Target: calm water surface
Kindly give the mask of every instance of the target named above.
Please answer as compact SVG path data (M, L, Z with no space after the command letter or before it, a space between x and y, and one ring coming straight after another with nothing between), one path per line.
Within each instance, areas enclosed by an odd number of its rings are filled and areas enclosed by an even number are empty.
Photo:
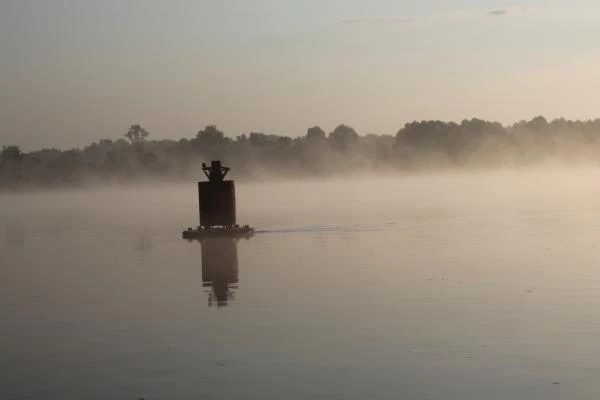
M598 253L600 232L600 172L531 173L458 175L322 182L237 184L238 220L260 230L251 240L186 241L180 238L181 229L197 224L195 184L0 196L0 398L5 399L442 399L597 399L600 395L600 268Z

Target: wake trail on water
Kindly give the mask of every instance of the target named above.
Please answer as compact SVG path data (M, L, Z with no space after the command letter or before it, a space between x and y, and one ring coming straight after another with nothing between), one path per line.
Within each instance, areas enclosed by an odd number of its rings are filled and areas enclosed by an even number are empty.
M264 229L259 229L254 232L257 234L289 234L300 233L323 234L332 234L361 232L385 231L394 229L398 224L390 222L391 223L377 224L363 224L341 225L323 225L317 226L295 227Z

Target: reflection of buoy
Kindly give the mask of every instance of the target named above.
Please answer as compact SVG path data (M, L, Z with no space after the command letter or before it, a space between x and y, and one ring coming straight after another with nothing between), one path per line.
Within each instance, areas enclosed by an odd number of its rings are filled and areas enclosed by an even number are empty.
M234 299L234 289L237 289L238 279L238 267L237 238L229 237L207 237L199 240L201 245L202 279L204 288L209 288L208 305L226 306L229 301Z
M209 181L202 181L198 182L199 211L200 219L200 225L195 229L189 228L183 232L183 237L189 239L211 236L220 236L224 235L231 236L239 236L250 235L254 233L254 229L246 225L240 227L236 222L236 214L235 185L233 180L223 180L230 169L227 167L223 167L220 161L211 161L210 168L203 162L202 169Z

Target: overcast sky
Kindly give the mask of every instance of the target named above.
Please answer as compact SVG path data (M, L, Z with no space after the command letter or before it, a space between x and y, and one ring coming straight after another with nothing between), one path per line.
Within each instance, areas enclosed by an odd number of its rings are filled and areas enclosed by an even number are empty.
M540 115L584 119L600 117L600 6L594 1L531 1L525 4L484 0L367 0L163 0L0 0L0 144L16 144L27 150L49 147L65 148L82 146L102 138L119 138L133 122L142 124L155 139L190 137L207 124L216 124L230 136L254 131L299 136L310 126L319 125L328 132L341 122L351 125L360 133L394 133L408 121L426 119L459 120L476 117L510 123Z

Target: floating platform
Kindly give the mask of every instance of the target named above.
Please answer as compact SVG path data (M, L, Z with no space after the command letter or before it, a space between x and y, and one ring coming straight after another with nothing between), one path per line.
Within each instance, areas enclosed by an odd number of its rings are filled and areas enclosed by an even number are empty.
M187 230L183 231L182 235L184 239L199 239L215 237L247 237L251 236L255 233L255 229L247 225L241 226L235 225L230 227L213 227L207 228L198 226L196 229L191 228L187 228Z

